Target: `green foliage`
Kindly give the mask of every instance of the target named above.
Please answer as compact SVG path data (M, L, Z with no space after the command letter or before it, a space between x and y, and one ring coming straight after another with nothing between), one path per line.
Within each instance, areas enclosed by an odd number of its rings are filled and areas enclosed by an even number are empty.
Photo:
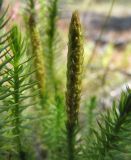
M119 103L117 108L117 106L115 102L114 102L111 110L107 111L107 112L104 116L103 114L100 120L98 120L98 122L99 130L97 131L96 129L92 129L93 137L91 140L88 136L87 146L84 150L85 155L85 159L94 160L92 159L101 160L108 160L113 159L111 160L120 159L130 159L130 151L129 147L130 143L129 141L131 140L130 129L129 130L131 123L130 119L131 115L131 90L127 88L127 92L123 92L121 95Z
M29 102L29 98L33 96L35 96L28 93L29 89L33 86L36 85L36 82L29 83L30 75L33 74L29 71L30 69L30 62L31 58L27 59L26 58L25 51L26 53L26 48L25 43L20 34L17 27L15 25L10 31L10 32L5 33L2 37L3 41L1 41L1 43L3 47L1 50L1 60L2 60L0 73L2 77L1 82L0 92L1 108L1 113L3 117L3 121L2 132L5 137L4 141L5 145L3 145L1 149L4 148L2 152L6 152L8 151L9 156L14 158L15 160L15 157L19 157L19 159L24 160L25 158L24 138L23 133L24 135L24 130L27 119L25 115L23 115L23 113L27 107L29 107L33 105ZM5 22L1 23L1 27L2 25L6 23ZM7 139L9 139L7 144Z
M87 113L86 114L87 118L86 122L87 124L85 128L85 134L90 137L92 134L92 128L95 127L96 113L95 114L97 107L97 102L98 104L97 99L97 97L95 96L91 96L93 97L90 97L87 101L85 105L86 107Z
M29 71L30 67L30 65L29 61L31 60L30 58L26 60L25 54L26 50L26 48L24 40L22 39L17 27L13 27L12 32L11 30L10 41L11 45L10 46L12 52L13 58L11 62L10 63L10 67L11 69L9 73L8 72L8 77L12 77L13 78L9 81L9 93L11 93L11 97L5 101L7 106L9 104L10 107L9 110L12 121L11 124L12 128L13 126L12 133L14 137L15 146L16 148L15 149L19 155L20 159L25 159L25 155L23 147L24 144L23 143L22 137L24 132L24 126L26 119L26 117L22 115L22 114L26 108L32 106L29 101L29 98L33 96L28 93L28 91L32 86L36 85L36 82L29 83L31 72Z
M43 24L42 27L42 32L43 30L43 25L44 25L45 29L44 27L43 40L44 56L47 63L45 63L46 75L47 92L48 96L52 96L53 97L57 96L58 89L60 85L59 83L60 83L57 77L56 72L56 64L55 62L58 56L59 58L60 54L60 48L59 50L60 44L60 39L59 34L57 30L57 26L58 10L59 0L49 0L47 3L46 11L45 14L47 14L47 18L46 16L45 21L47 23ZM44 18L43 16L42 19Z
M0 97L0 101L4 101L6 97L10 96L10 93L6 92L8 91L8 88L5 86L2 85L10 80L5 74L9 71L7 70L7 66L10 62L12 59L12 57L8 58L6 57L9 51L10 51L9 46L8 40L10 35L10 33L11 31L5 33L4 30L5 25L7 24L8 20L5 20L5 18L7 10L6 10L4 14L1 16L0 21L0 29L1 33L0 38L0 60L1 58L0 67L0 77L1 75L0 82ZM0 146L0 155L1 159L3 154L4 155L8 149L10 149L11 146L10 145L6 145L5 142L8 142L10 138L6 136L5 132L9 130L10 130L10 126L7 125L8 121L9 120L6 120L4 113L7 109L8 111L8 107L5 107L4 109L3 103L0 103L1 106L0 111L1 115L1 119L0 128L1 128L0 133L0 137L1 141ZM6 128L4 127L7 126Z
M114 102L112 107L105 108L105 112L100 108L97 107L100 105L99 98L95 92L93 94L89 93L86 103L81 103L82 82L83 60L83 52L84 52L82 32L79 16L77 10L73 13L69 29L69 33L67 61L67 75L63 78L67 77L67 82L65 86L64 81L58 73L63 66L62 62L58 62L57 58L61 56L61 48L62 44L59 38L57 23L59 0L42 1L40 0L40 14L37 14L37 2L33 0L29 0L25 2L28 22L26 39L25 37L24 39L16 25L9 29L7 24L10 18L6 18L7 11L5 11L0 19L0 103L0 160L40 160L44 159L51 160L114 160L118 159L123 160L131 160L131 155L130 151L131 147L130 140L131 142L131 91L128 87L125 92L122 92L119 102L120 103ZM108 67L109 61L112 57L113 48L109 46L109 54L104 57L102 62L104 67ZM44 17L42 22L39 22L39 17L42 12ZM42 11L42 5L44 4L44 11ZM66 94L64 98L65 87L66 89Z

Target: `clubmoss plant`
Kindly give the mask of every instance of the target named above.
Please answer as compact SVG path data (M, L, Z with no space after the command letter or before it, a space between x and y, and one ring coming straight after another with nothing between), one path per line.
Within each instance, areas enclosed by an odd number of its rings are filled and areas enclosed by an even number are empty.
M13 119L12 122L12 126L14 126L13 131L13 135L16 136L14 140L16 144L17 151L19 155L19 158L20 160L25 159L24 151L23 151L21 139L21 133L20 129L21 125L21 116L20 99L20 85L21 81L19 75L21 69L20 68L19 63L20 65L20 60L23 44L21 42L21 38L17 28L15 26L12 30L11 37L12 42L11 47L12 52L14 57L12 62L13 66L14 76L12 82L14 86L13 97L12 103L14 104L14 107L12 107L11 111ZM17 38L16 36L17 34Z
M36 21L35 6L35 2L34 0L30 0L29 9L30 12L28 13L30 14L29 17L29 24L28 22L29 28L30 39L31 45L32 55L35 57L34 62L34 67L36 70L36 78L38 81L38 87L40 91L40 98L42 99L44 98L45 88L45 79L44 62L43 51L40 37L39 32Z
M49 0L44 3L44 2L40 0L41 1L42 11L41 19L40 23L41 27L40 26L41 32L41 37L43 41L43 44L44 52L43 52L45 60L45 68L46 76L45 74L46 80L46 102L49 107L48 108L48 113L50 116L44 122L43 127L44 125L43 134L46 129L46 135L44 135L45 139L45 143L50 148L48 152L48 155L49 159L54 160L59 160L59 158L63 155L62 148L62 144L64 140L62 133L62 128L66 127L65 126L64 123L65 118L64 105L64 96L61 92L61 81L59 78L59 73L58 73L60 69L56 70L58 64L55 63L59 60L57 60L61 55L61 44L60 37L59 33L57 29L57 23L59 0ZM43 12L43 8L44 6L45 10ZM49 124L48 126L45 124ZM47 138L48 140L47 142L46 140Z
M46 81L48 96L51 97L51 96L54 97L54 102L55 100L55 95L56 97L58 93L57 87L58 89L58 85L56 75L56 68L55 64L56 56L57 52L61 52L59 51L61 50L57 51L58 46L60 46L60 41L58 40L59 34L57 31L57 26L58 8L59 0L49 0L47 3L47 13L44 14L47 14L45 29L44 38L44 42L42 43L46 44L44 46L44 54L47 63L45 64L46 70Z
M79 16L77 11L75 11L72 16L72 17L69 30L69 38L68 49L67 76L67 83L66 102L67 120L66 124L67 130L67 134L68 152L68 160L74 160L75 158L75 138L76 130L78 123L78 117L80 104L81 88L81 84L83 65L83 44L82 31Z
M12 158L16 158L20 160L25 160L26 153L25 152L25 146L23 141L24 135L24 129L23 124L26 123L26 119L23 115L23 110L24 112L27 107L33 106L28 101L30 97L34 96L33 94L29 96L29 89L37 84L36 83L36 82L29 83L29 77L32 73L28 70L30 63L31 58L24 60L27 58L25 57L26 47L24 41L21 36L21 35L16 26L15 26L10 30L10 35L8 39L9 47L8 51L4 58L8 61L8 64L4 62L3 66L4 72L2 77L3 79L2 85L0 89L1 96L0 97L2 106L1 107L1 112L5 115L5 119L7 123L4 127L6 136L9 137L10 141L8 142L8 146L13 146L9 149L8 147L8 152L10 153ZM9 127L10 129L7 128Z
M82 31L79 16L77 11L74 12L72 16L69 31L69 37L67 63L66 106L65 108L63 89L59 82L64 82L62 76L57 76L55 69L62 64L57 59L56 55L60 58L61 51L59 47L62 43L56 42L57 34L56 35L57 25L56 27L58 8L58 0L46 0L44 4L52 5L44 8L49 8L44 16L48 19L48 23L44 20L47 25L43 30L45 31L46 38L41 35L42 42L45 48L44 53L44 59L47 65L43 63L43 54L40 37L36 22L36 17L35 0L25 0L28 4L29 17L28 28L29 36L26 36L27 40L23 39L21 34L17 26L9 29L6 25L9 19L6 18L6 10L0 19L0 160L62 160L131 160L131 93L131 89L127 88L127 90L121 94L119 102L120 103L114 102L112 107L107 107L103 110L101 115L97 111L97 107L100 103L98 97L95 96L88 98L86 104L82 102L82 114L80 114L81 121L79 126L79 112L81 95L83 64L83 52L84 54ZM49 78L49 82L46 82L47 91L46 93L45 89L44 80ZM42 106L45 106L44 110L40 106L39 99L42 99ZM84 116L86 112L85 108L87 108L87 118ZM27 43L30 38L30 45ZM54 62L58 62L60 65L58 65ZM47 41L43 42L45 38ZM51 94L47 92L52 92ZM93 94L87 96L89 97Z

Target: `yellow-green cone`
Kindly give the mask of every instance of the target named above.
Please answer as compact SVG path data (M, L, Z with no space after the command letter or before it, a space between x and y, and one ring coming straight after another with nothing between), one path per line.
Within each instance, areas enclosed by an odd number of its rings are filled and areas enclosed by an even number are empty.
M83 62L83 51L84 53L83 46L83 42L81 26L79 16L77 11L75 11L72 16L72 17L69 30L69 36L68 53L67 72L67 86L66 99L67 113L68 119L68 123L71 125L77 124L76 123L78 119L78 115L80 102L81 86L82 73L83 67L82 68Z
M72 16L72 17L69 30L69 38L68 51L67 70L67 84L66 101L67 119L66 125L67 129L67 136L68 156L68 160L74 160L76 155L75 148L76 132L78 120L79 107L80 105L81 87L82 74L83 66L83 51L84 53L83 46L83 42L81 26L79 16L77 11L75 11Z
M35 57L34 62L34 67L36 70L36 78L38 81L38 86L40 91L40 95L43 99L44 95L45 89L45 77L44 64L44 60L42 46L39 33L36 23L35 16L35 10L36 9L32 8L32 12L30 12L29 25L30 35L31 47L33 56ZM34 1L32 1L32 7L34 7Z

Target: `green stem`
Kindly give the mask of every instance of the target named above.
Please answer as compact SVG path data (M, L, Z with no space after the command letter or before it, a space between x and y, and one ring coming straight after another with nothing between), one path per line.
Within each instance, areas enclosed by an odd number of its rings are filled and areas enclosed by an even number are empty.
M20 74L21 70L20 66L21 50L22 50L21 45L20 36L17 27L15 27L12 29L11 40L12 42L11 49L13 53L12 71L13 77L12 83L12 87L14 91L13 97L13 102L14 107L11 108L12 114L12 123L13 127L14 127L12 131L15 138L14 137L14 141L16 145L16 149L18 154L19 160L25 160L25 154L22 147L21 136L21 110L20 94L21 96L20 89L20 84L21 86Z
M75 135L74 130L75 132L74 128L74 124L73 126L69 126L67 130L67 141L68 139L67 143L68 147L67 145L68 149L68 160L74 160L75 158Z
M14 97L14 104L16 104L14 110L13 115L14 113L14 121L13 123L15 127L13 131L14 135L16 135L15 142L16 140L17 151L18 149L19 158L20 160L24 160L25 158L24 153L22 149L22 147L20 135L20 123L21 125L20 118L20 114L19 107L20 109L19 102L20 104L19 99L20 99L19 94L20 96L19 90L20 86L19 77L18 72L19 74L19 69L16 65L16 67L14 67L14 92L15 90Z

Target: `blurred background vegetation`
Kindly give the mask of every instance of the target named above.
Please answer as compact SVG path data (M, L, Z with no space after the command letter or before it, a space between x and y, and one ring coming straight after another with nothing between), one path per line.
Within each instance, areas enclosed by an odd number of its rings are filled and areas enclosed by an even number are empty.
M59 0L59 10L57 20L57 25L60 38L59 45L61 50L59 55L57 55L55 62L57 71L57 75L62 81L62 88L64 95L65 88L65 84L66 78L64 78L66 73L66 62L65 62L67 51L68 29L71 15L73 10L78 9L80 13L81 20L83 27L83 31L85 39L84 69L83 80L82 102L88 101L89 98L96 96L98 100L98 104L104 108L105 106L109 106L113 99L119 95L122 89L123 91L127 85L130 86L131 84L131 69L130 71L131 63L131 25L131 11L130 9L131 5L130 0L81 0ZM13 21L18 24L23 32L25 32L24 26L25 27L24 21L26 17L24 10L24 0L4 0L1 10L6 8L9 4L9 13ZM38 16L40 13L40 7L38 2L37 10ZM43 20L38 18L38 22Z

